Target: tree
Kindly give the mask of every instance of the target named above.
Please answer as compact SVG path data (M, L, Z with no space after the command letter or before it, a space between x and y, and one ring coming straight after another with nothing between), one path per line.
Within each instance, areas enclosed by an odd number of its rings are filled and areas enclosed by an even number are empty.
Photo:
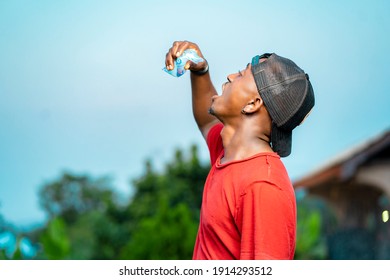
M82 214L92 210L97 210L104 211L111 207L116 203L114 193L110 181L107 177L102 177L97 179L93 179L86 175L76 175L65 172L59 180L56 180L47 184L42 187L39 193L39 197L40 205L49 216L51 218L59 216L62 217L67 224L71 224L75 222L80 214Z
M38 230L33 236L40 241L43 246L44 251L40 258L59 259L114 259L118 258L119 252L126 242L129 234L126 227L122 225L124 206L119 203L118 195L114 191L109 179L105 177L95 179L85 175L77 175L68 173L64 173L60 178L44 185L39 192L40 203L43 208L49 217L48 221L44 229Z
M122 251L121 258L126 259L191 259L199 220L200 207L204 182L209 171L210 166L199 161L197 148L194 144L190 150L190 155L186 158L181 150L176 150L173 161L167 164L163 173L154 172L151 161L146 162L146 174L133 182L135 192L129 205L127 212L131 220L129 224L130 240Z
M187 158L180 149L175 151L175 156L171 162L167 163L164 171L159 173L153 170L151 161L146 162L144 175L133 181L134 195L124 204L119 203L118 197L106 176L95 179L88 176L65 173L59 178L43 185L39 193L40 204L47 214L49 218L45 227L34 232L30 236L36 241L41 243L43 250L38 258L61 259L191 259L199 218L199 214L203 185L209 169L209 165L200 163L197 153L197 147L193 145Z
M45 231L41 234L40 240L44 249L45 254L48 259L54 259L52 260L60 259L64 259L68 256L70 249L70 241L66 231L66 226L64 222L61 218L53 218L49 223Z
M133 231L131 240L122 251L121 259L182 259L191 259L197 227L197 223L193 220L191 212L188 206L182 202L173 207L169 207L167 202L164 198L160 203L156 215L141 220L139 226Z

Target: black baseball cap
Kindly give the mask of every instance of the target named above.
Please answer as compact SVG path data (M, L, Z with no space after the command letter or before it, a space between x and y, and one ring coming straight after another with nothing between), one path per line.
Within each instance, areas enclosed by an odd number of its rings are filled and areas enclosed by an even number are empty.
M272 120L271 145L274 151L282 157L286 157L291 154L292 138L292 132L295 127L301 124L311 111L315 103L314 92L308 75L292 61L286 58L279 56L274 53L267 53L262 55L257 55L252 58L252 65L251 69L255 80L258 91ZM266 60L259 62L261 58L266 58Z

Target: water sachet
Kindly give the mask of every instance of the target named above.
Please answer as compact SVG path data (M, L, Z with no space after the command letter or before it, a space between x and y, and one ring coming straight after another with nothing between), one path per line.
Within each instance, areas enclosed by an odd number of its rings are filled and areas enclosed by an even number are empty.
M203 62L205 60L199 56L195 50L191 49L188 49L183 52L183 54L174 61L174 68L173 70L169 70L164 67L163 70L169 74L175 77L179 77L183 75L186 71L184 67L187 61L189 60L195 63Z

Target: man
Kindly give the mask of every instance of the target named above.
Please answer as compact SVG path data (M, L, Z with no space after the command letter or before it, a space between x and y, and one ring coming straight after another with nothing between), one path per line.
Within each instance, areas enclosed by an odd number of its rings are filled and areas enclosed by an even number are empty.
M208 145L212 167L204 185L199 227L192 259L294 259L296 239L296 203L294 191L289 177L280 157L288 156L291 151L292 130L302 122L314 106L314 93L308 76L292 61L274 54L265 54L261 56L255 56L243 70L228 76L222 87L222 94L218 95L210 79L207 60L196 64L188 60L185 68L191 71L192 98L193 112L196 122ZM204 57L197 44L186 41L174 42L167 54L165 63L168 70L173 69L174 61L187 49L194 49L200 57Z

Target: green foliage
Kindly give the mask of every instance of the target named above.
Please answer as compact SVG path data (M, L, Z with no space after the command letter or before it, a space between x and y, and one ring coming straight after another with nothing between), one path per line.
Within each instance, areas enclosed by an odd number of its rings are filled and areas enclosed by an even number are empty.
M70 256L71 259L118 259L120 250L121 250L129 239L129 232L126 226L126 223L121 223L116 220L114 216L107 212L95 211L91 211L82 215L81 215L75 224L69 228L69 235L72 242L72 248Z
M11 227L6 226L4 227L0 227L0 260L5 259L18 260L27 259L31 259L35 257L37 252L37 248L31 244L30 240L22 232L18 232Z
M18 246L14 253L12 257L12 260L22 260L23 258L21 250L19 246Z
M163 172L159 173L153 170L151 162L146 163L144 175L133 181L134 195L124 204L120 204L108 178L93 179L88 176L65 173L58 179L44 185L39 193L40 203L42 207L49 216L49 221L46 227L31 233L31 239L41 243L43 249L38 258L51 259L191 259L199 218L199 210L201 201L203 185L209 169L209 165L202 165L198 158L196 146L192 146L190 154L187 159L181 150L176 151L174 159L168 164Z
M323 216L319 208L320 204L316 201L307 197L306 199L297 202L297 239L296 246L295 259L300 259L304 260L311 259L325 259L327 255L327 251L326 242L323 235L322 226L323 223L322 218Z
M70 249L70 242L66 230L66 225L62 218L53 218L49 223L46 229L41 236L41 241L45 254L48 259L54 259L52 260L60 259L64 259L68 256Z
M197 155L197 147L192 145L190 157L185 159L181 150L176 150L174 161L167 164L165 173L161 174L154 171L150 162L146 162L146 174L133 182L135 193L127 210L131 219L129 225L131 233L130 240L122 251L121 258L128 259L191 259L196 234L199 221L199 214L204 182L209 170L209 165L201 165Z
M7 256L6 251L2 249L0 251L0 260L22 260L23 258L20 248L17 248L14 253L10 256Z
M113 191L109 181L106 177L93 179L85 175L77 175L65 173L60 179L49 183L42 187L40 194L40 203L50 217L48 227L41 233L37 234L42 236L39 239L44 247L42 258L57 259L114 259L118 258L118 253L128 240L129 233L127 228L123 225L124 207L118 203L117 195ZM61 239L65 243L60 243Z
M319 211L314 211L316 212L309 213L305 218L299 219L297 230L296 258L305 259L324 259L326 252L325 244L320 240L321 234L320 227L321 229L321 217Z
M6 260L7 258L5 252L5 250L1 249L0 250L0 260Z
M40 204L47 214L51 217L61 216L65 223L70 224L74 223L78 218L80 214L88 212L96 209L105 210L106 207L112 206L113 200L113 193L111 190L111 186L108 178L99 178L95 180L85 175L75 175L67 173L64 173L60 179L45 185L39 192Z
M139 218L151 216L156 214L158 201L161 196L166 196L168 200L168 205L173 206L179 203L187 204L193 214L194 218L198 217L201 201L204 182L209 170L209 165L202 166L199 161L197 154L197 147L192 145L190 158L186 161L181 150L176 150L174 161L167 164L165 173L159 174L153 170L151 162L146 162L146 174L133 182L135 193L129 206L129 210L134 217Z
M170 209L166 201L162 201L156 215L152 217L143 219L134 232L131 240L122 252L122 259L158 259L162 260L167 259L191 259L197 228L197 224L192 218L188 206L182 203L177 205Z

